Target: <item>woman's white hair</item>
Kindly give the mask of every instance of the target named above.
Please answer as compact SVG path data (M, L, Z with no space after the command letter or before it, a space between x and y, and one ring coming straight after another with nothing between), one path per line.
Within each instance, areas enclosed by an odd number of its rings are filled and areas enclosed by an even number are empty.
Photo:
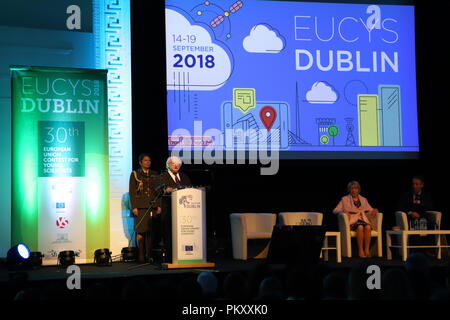
M172 163L177 164L181 166L182 165L182 161L179 157L175 156L170 156L166 161L166 166L169 166L169 163Z
M347 191L350 192L350 191L353 186L357 186L359 190L360 191L361 191L361 187L358 181L350 181L347 186Z

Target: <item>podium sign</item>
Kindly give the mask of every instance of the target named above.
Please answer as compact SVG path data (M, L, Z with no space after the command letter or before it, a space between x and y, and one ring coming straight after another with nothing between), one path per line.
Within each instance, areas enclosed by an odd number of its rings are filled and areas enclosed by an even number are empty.
M206 218L205 193L204 189L196 188L187 188L174 191L172 195L172 264L166 264L166 268L181 268L204 267L214 267L214 263L206 263Z

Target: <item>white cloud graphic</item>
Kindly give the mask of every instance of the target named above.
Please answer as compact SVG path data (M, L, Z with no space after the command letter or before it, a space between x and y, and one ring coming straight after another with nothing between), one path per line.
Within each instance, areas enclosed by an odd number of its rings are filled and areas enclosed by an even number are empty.
M331 104L336 102L337 100L337 95L336 93L331 86L326 83L327 82L318 81L313 84L311 90L308 91L306 95L306 99L309 103L320 104Z
M265 25L260 24L253 27L250 32L248 36L244 38L243 42L243 46L246 51L254 53L278 53L284 49L284 43L282 39L278 37L276 32L270 29Z
M183 90L215 90L222 86L230 77L232 70L232 63L226 51L219 45L213 42L211 36L207 30L201 26L193 25L181 14L176 11L170 9L166 9L166 46L167 68L167 89L172 90L180 88Z

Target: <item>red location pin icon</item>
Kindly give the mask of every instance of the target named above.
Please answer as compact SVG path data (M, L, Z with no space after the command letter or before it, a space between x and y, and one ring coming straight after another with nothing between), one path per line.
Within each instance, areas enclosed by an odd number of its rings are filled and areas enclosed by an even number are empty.
M277 115L275 109L271 106L264 106L260 111L260 117L262 122L267 130L270 131L272 127L275 122Z

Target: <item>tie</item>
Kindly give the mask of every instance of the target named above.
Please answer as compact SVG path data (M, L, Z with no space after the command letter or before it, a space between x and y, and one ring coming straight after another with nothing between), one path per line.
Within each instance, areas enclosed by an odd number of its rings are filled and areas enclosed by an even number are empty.
M416 204L420 204L421 200L421 198L420 194L415 194L414 197L414 201Z
M178 179L178 174L175 174L175 181L178 187L179 186L181 185L181 182L179 178Z

